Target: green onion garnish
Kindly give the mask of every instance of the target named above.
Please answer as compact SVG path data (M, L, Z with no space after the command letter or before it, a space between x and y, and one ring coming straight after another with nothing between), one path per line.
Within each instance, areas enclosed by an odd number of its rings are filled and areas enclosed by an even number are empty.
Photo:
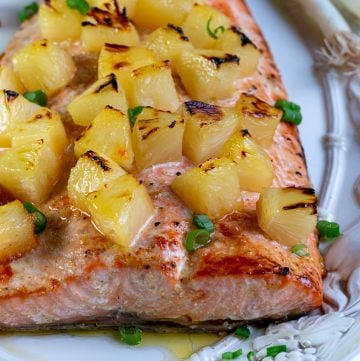
M207 26L206 29L210 37L212 37L214 39L218 39L218 35L217 35L219 32L224 33L225 31L225 30L224 26L219 26L213 30L210 28L211 24L210 24L212 20L212 17L210 17L207 22Z
M300 257L310 256L308 255L310 255L307 250L305 244L297 244L293 246L292 245L291 252L293 253Z
M284 99L276 100L275 107L283 111L282 120L291 123L298 125L301 123L302 119L301 109L300 106L295 103L291 102L288 101Z
M269 347L266 349L267 355L267 356L274 357L276 357L279 353L283 352L287 352L287 346L285 345L277 345Z
M90 6L86 0L66 0L66 3L68 7L72 9L76 10L81 13L79 14L85 15L89 12L90 8Z
M21 23L22 23L26 20L31 18L33 16L38 12L39 8L38 4L35 2L32 3L24 7L18 14L18 18Z
M239 337L244 339L248 339L250 336L250 330L246 327L237 327L235 331L235 335Z
M29 202L23 202L24 207L29 213L33 215L35 223L35 234L40 234L46 228L47 222L46 216L41 212L37 209L35 205Z
M233 352L226 352L222 354L222 359L225 360L232 360L237 358L241 356L242 354L242 349L238 349L240 350L237 350Z
M317 226L321 239L332 239L338 237L340 234L340 228L339 224L335 222L331 222L324 220L318 222Z
M255 359L255 353L253 351L249 351L251 352L248 352L247 356L247 360L250 361L254 361Z
M214 232L214 225L207 215L205 214L198 214L193 216L193 221L196 226L200 229L204 229L210 233Z
M120 327L119 330L120 335L123 342L129 345L139 345L142 339L142 331L137 327Z
M195 229L197 230L193 230L189 231L186 237L185 242L185 246L187 250L192 252L207 245L210 241L210 234L207 230L201 229Z
M129 120L132 125L136 125L135 124L137 118L142 112L144 108L144 106L137 106L137 107L129 109L128 110L128 116Z
M23 94L24 97L28 100L41 106L47 106L48 100L47 96L43 91L39 90L34 90L36 91L30 91Z

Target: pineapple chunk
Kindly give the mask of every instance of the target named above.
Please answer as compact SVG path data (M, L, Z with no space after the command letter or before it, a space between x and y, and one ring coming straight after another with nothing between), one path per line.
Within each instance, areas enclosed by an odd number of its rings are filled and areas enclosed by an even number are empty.
M176 57L175 64L176 71L179 75L184 86L191 98L195 100L206 101L223 99L232 96L236 88L236 81L239 77L239 69L240 59L236 56L216 50L199 50L189 51L185 50Z
M190 12L193 2L192 0L156 0L158 1L150 0L137 0L137 4L135 9L135 13L133 17L136 24L139 25L154 29L156 28L165 26L170 23L172 24L179 25L184 21L188 13Z
M48 197L61 172L61 158L54 154L50 146L42 140L39 140L16 146L9 149L0 154L0 184L9 191L17 198L30 201L34 203L41 203Z
M0 262L7 262L23 253L27 252L34 248L37 244L34 229L33 219L25 209L19 199L1 206L0 207Z
M219 218L234 211L241 211L243 208L243 202L240 189L237 168L234 162L226 158L214 158L190 170L175 178L171 186L174 191L194 213L206 214L211 218Z
M136 166L140 170L151 166L154 164L175 161L180 161L182 157L182 143L184 128L184 121L180 115L161 111L148 107L143 109L142 113L138 117L132 132L132 141L134 149Z
M108 106L98 114L88 128L75 142L74 152L77 157L79 157L87 151L92 150L106 155L126 169L130 170L133 162L134 155L131 142L131 131L128 118L120 111Z
M51 41L77 40L80 39L81 33L81 22L83 18L78 11L69 8L64 0L49 0L40 5L39 12L39 25L43 37Z
M157 56L161 60L167 60L174 61L177 55L184 50L191 50L194 48L187 37L184 34L181 28L170 24L166 27L157 29L147 37L146 41L144 42L144 46L153 51Z
M237 168L239 175L239 180L242 191L243 190L255 192L261 192L265 187L269 187L272 183L275 173L270 159L266 152L254 141L247 130L242 130L242 131L235 133L225 144L223 148L222 156L227 157L232 160L237 164Z
M217 42L221 32L231 25L230 19L218 10L211 6L207 5L194 5L191 11L182 26L185 33L189 38L191 42L196 48L207 49L215 48L215 43Z
M269 147L272 143L274 134L282 116L282 111L268 104L253 96L242 94L236 105L240 120L240 124L244 129L248 129L256 142L264 147Z
M120 12L117 2L115 1L115 8L100 9L95 7L90 10L88 20L82 23L82 30L81 39L85 49L91 52L99 52L105 43L120 44L130 46L134 46L139 44L139 36L133 24L129 20L126 15L126 12Z
M169 61L164 61L149 65L137 69L132 72L132 79L127 90L129 104L133 107L140 105L153 107L160 110L175 112L178 108L180 104L175 87L175 84L171 74L171 66Z
M314 232L317 222L317 209L316 211L317 200L313 189L303 188L268 188L261 193L257 206L257 210L258 222L261 229L273 239L280 243L289 247L299 244L306 244L310 233Z
M256 71L257 67L261 54L257 48L247 36L234 26L232 26L219 36L218 40L213 43L213 48L234 54L236 54L240 59L240 76L244 77L248 76L252 74Z
M87 126L91 124L92 120L108 105L120 110L125 113L127 112L127 104L125 94L123 90L119 85L116 77L113 73L103 78L98 80L84 92L72 100L72 101L67 108L75 124L83 126Z
M26 89L22 83L17 75L11 67L6 65L0 65L0 89L9 89L18 93L24 93Z
M230 137L239 127L238 119L234 110L230 108L222 108L217 106L195 101L189 101L184 104L183 111L185 119L185 129L183 143L183 154L196 165L197 165L215 156L219 156L225 143Z
M40 89L48 95L52 95L68 84L72 78L75 72L75 66L71 56L68 52L59 46L46 40L39 40L25 47L17 52L13 58L13 65L21 80L27 89Z

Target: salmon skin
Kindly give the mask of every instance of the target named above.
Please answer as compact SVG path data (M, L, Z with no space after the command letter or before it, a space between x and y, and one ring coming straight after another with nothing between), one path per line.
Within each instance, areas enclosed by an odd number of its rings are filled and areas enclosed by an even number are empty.
M134 247L125 253L120 253L117 247L106 239L93 227L90 218L71 206L66 191L66 180L73 161L69 155L69 166L64 168L64 181L59 183L49 200L40 208L48 217L48 226L39 238L39 244L34 250L20 258L0 267L0 330L18 330L88 328L134 324L160 331L169 329L215 331L230 329L237 325L263 320L278 320L303 314L321 305L323 267L315 235L309 236L309 257L298 257L264 235L257 223L255 207L258 195L244 191L245 212L229 214L215 224L214 241L207 247L192 253L187 252L184 246L184 239L192 224L191 214L169 187L176 174L192 167L185 157L181 162L161 164L141 172L137 177L146 187L156 208L155 216ZM238 91L254 95L270 103L286 95L280 76L264 39L243 0L212 0L212 4L226 14L251 38L263 55L256 74L239 82ZM304 156L296 127L282 122L277 130L269 153L276 172L274 186L283 187L291 186L308 187L309 183ZM96 58L84 52L79 44L75 43L68 48L78 68L74 81L50 100L50 107L60 112L71 138L75 139L79 131L70 121L66 106L73 97L81 92L96 79ZM1 63L9 63L14 52L40 37L36 16L21 26L6 51ZM231 100L226 105L232 105Z

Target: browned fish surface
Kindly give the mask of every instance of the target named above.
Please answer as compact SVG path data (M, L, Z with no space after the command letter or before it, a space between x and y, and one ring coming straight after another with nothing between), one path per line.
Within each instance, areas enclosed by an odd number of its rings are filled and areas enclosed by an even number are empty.
M96 231L88 217L71 207L65 189L68 172L64 172L64 181L55 189L52 198L40 208L48 217L49 225L40 238L38 247L28 254L0 268L0 329L15 329L56 328L133 323L144 324L185 325L191 328L226 329L237 321L244 322L265 319L278 319L301 314L319 306L322 301L322 266L314 234L309 242L310 257L302 258L290 253L285 247L267 238L258 226L255 209L258 194L244 192L245 208L243 213L228 215L216 224L214 240L209 246L191 254L184 247L184 239L192 224L191 213L169 187L177 173L192 166L185 158L181 163L161 164L142 172L137 176L147 188L156 208L156 213L151 223L131 250L125 254ZM240 82L239 91L253 94L271 103L276 99L287 97L279 75L263 37L243 2L239 0L212 0L213 4L233 19L261 50L263 56L257 74ZM269 153L276 171L275 186L310 186L304 159L296 128L286 123L280 123ZM68 46L78 67L76 77L68 87L51 99L51 106L59 111L67 124L68 132L74 135L78 132L71 126L65 107L75 95L83 91L96 77L96 59L87 56L77 44ZM21 28L7 50L3 62L8 62L15 50L40 37L36 17ZM70 169L70 164L63 168Z

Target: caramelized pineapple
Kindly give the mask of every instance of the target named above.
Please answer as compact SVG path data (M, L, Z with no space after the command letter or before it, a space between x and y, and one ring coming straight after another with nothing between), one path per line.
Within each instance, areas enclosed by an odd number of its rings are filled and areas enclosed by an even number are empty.
M191 0L156 0L158 1L150 0L137 0L137 4L135 9L135 13L133 17L136 24L150 28L156 28L165 26L170 23L172 24L179 25L184 21L188 13L190 12L193 1Z
M215 47L214 45L218 40L222 32L231 25L230 19L222 13L213 7L208 5L194 5L191 11L182 26L185 33L189 38L191 42L196 48L205 49L210 49Z
M306 244L310 233L314 232L317 222L317 212L316 208L317 200L313 189L303 188L267 188L261 194L257 206L257 210L258 222L261 229L273 239L282 244L290 247L299 244Z
M190 170L175 178L171 186L174 191L194 213L206 214L211 218L219 218L234 211L241 211L243 208L243 202L240 189L237 168L234 162L226 158L214 158Z
M34 230L34 226L32 218L18 199L9 203L0 206L0 262L5 262L10 260L13 258L34 248L37 244Z
M135 155L135 161L136 165L139 170L152 166L153 164L176 161L180 161L182 157L182 141L184 129L184 121L180 115L162 111L148 107L143 109L142 113L138 117L132 132L132 139Z
M17 75L11 67L6 65L0 65L0 88L1 90L6 89L14 91L18 93L24 93L26 89L22 83Z
M240 120L241 125L244 129L248 129L256 142L264 147L269 147L272 143L274 134L282 116L282 111L272 106L253 96L242 94L236 105Z
M39 40L23 48L16 53L13 58L13 65L21 80L27 89L40 89L48 95L52 95L68 84L72 78L75 72L75 66L70 54L58 45L45 40Z
M196 165L197 165L215 156L219 156L225 143L230 137L239 127L238 119L236 114L233 109L221 107L195 101L189 101L184 104L183 111L185 119L185 129L183 143L183 154Z
M137 0L117 0L115 4L115 0L88 0L89 5L92 7L97 7L101 9L108 10L110 9L112 11L116 10L116 6L118 7L119 11L124 12L124 8L125 9L127 17L128 16L131 20L133 16L135 11L136 5Z
M239 76L239 68L240 60L238 56L226 53L216 50L199 50L189 51L185 50L176 57L175 64L176 71L179 75L184 86L190 97L196 100L205 101L224 99L232 96L236 88L235 84Z
M91 124L92 120L108 105L120 110L125 113L127 112L127 103L124 91L119 85L116 77L113 73L103 78L98 80L84 92L72 100L72 101L67 108L75 124L83 126L87 126Z
M257 192L261 192L265 187L269 187L272 183L274 176L274 170L270 159L266 152L254 141L246 129L236 133L224 144L222 155L234 161L237 165L240 185L242 190Z
M74 149L76 157L79 157L87 151L92 150L96 152L104 154L126 169L130 170L132 165L134 156L131 141L131 131L128 117L119 110L108 106L98 114L85 132L76 140Z

